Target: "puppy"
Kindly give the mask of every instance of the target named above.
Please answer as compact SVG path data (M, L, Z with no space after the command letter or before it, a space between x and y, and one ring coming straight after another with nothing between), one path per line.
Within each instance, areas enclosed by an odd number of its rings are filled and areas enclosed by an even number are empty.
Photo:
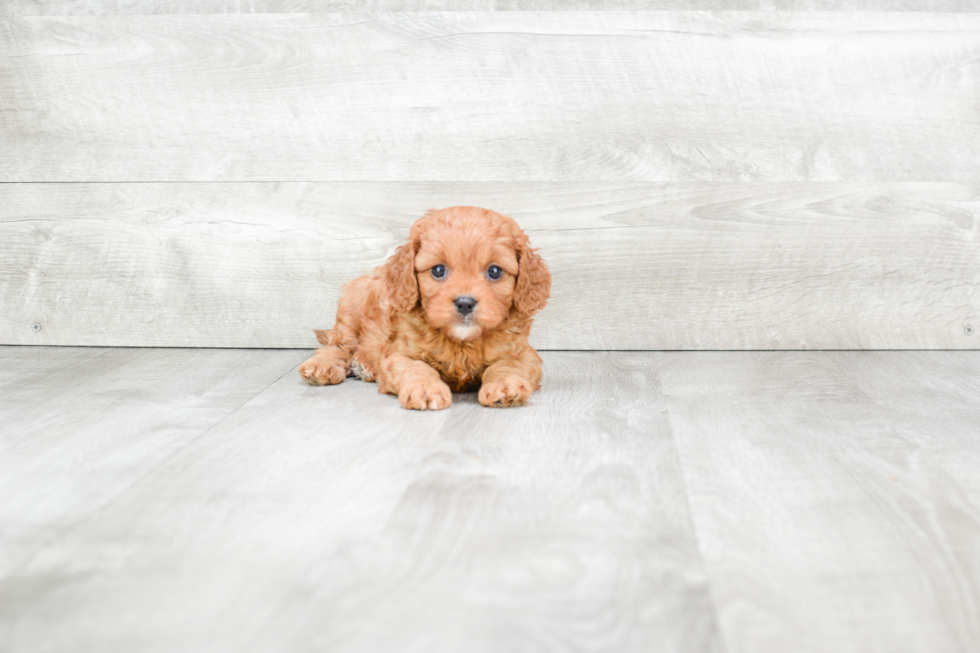
M322 347L298 369L302 377L312 385L339 384L351 373L366 381L378 381L380 393L396 394L404 408L439 410L451 406L452 392L479 389L478 400L486 407L522 406L540 385L542 359L527 342L533 315L546 306L552 280L546 263L529 245L527 236L512 218L478 207L455 207L429 211L411 227L409 238L381 267L349 284L339 302L335 327L328 331L315 331Z

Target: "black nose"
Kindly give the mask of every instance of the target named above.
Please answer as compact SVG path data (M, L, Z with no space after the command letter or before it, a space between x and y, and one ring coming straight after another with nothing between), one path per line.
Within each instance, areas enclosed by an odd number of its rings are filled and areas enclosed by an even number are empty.
M472 312L477 303L476 299L470 296L462 296L455 298L454 303L459 313L465 316Z

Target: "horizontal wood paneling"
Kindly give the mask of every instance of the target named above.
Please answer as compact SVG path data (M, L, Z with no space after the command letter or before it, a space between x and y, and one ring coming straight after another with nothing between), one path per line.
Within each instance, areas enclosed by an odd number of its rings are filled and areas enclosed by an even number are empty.
M980 81L980 15L966 13L578 12L524 12L518 11L367 14L18 16L0 19L0 181L693 181L969 181L980 178L980 123L976 120Z
M612 11L621 10L707 10L714 11L737 10L822 11L977 11L974 0L365 0L361 1L351 0L5 0L0 6L0 16L136 14L244 14L267 13L311 13L361 11L559 11L592 10Z
M218 184L0 184L0 343L23 344L258 347L303 347L315 344L310 329L331 326L340 284L384 261L424 209L465 203L486 206L515 216L550 262L554 275L553 300L535 323L533 343L549 349L617 349L978 348L980 334L966 335L965 325L980 327L980 186L949 183L887 184L831 183L739 184L544 183L230 183Z
M554 299L535 325L534 343L543 348L719 349L978 347L980 338L963 330L980 322L980 255L977 234L980 127L975 113L980 92L980 15L961 3L855 7L847 2L755 5L713 0L681 12L667 2L623 1L616 11L589 11L589 0L557 5L549 0L467 1L461 4L374 2L355 15L345 3L280 0L145 2L82 0L59 4L39 0L3 3L0 28L0 182L0 207L0 342L27 344L302 347L311 344L310 328L330 326L340 284L381 262L425 208L458 204L484 205L517 216L549 259L555 274Z

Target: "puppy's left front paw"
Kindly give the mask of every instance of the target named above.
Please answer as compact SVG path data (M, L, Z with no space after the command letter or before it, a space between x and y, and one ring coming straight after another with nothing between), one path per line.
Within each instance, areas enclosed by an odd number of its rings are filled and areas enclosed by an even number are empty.
M534 386L529 381L521 377L513 376L501 380L483 384L479 390L478 399L483 406L492 407L507 407L524 405L534 390Z

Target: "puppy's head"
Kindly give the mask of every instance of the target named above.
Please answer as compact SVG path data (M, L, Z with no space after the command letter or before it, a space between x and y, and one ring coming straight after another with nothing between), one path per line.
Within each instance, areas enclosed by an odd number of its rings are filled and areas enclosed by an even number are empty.
M405 313L420 307L429 325L457 341L474 340L499 327L512 311L526 318L543 309L550 293L551 278L547 265L529 245L527 237L514 220L489 210L472 207L454 207L440 210L431 210L412 226L408 243L400 246L388 262L386 272L389 301L395 310Z

